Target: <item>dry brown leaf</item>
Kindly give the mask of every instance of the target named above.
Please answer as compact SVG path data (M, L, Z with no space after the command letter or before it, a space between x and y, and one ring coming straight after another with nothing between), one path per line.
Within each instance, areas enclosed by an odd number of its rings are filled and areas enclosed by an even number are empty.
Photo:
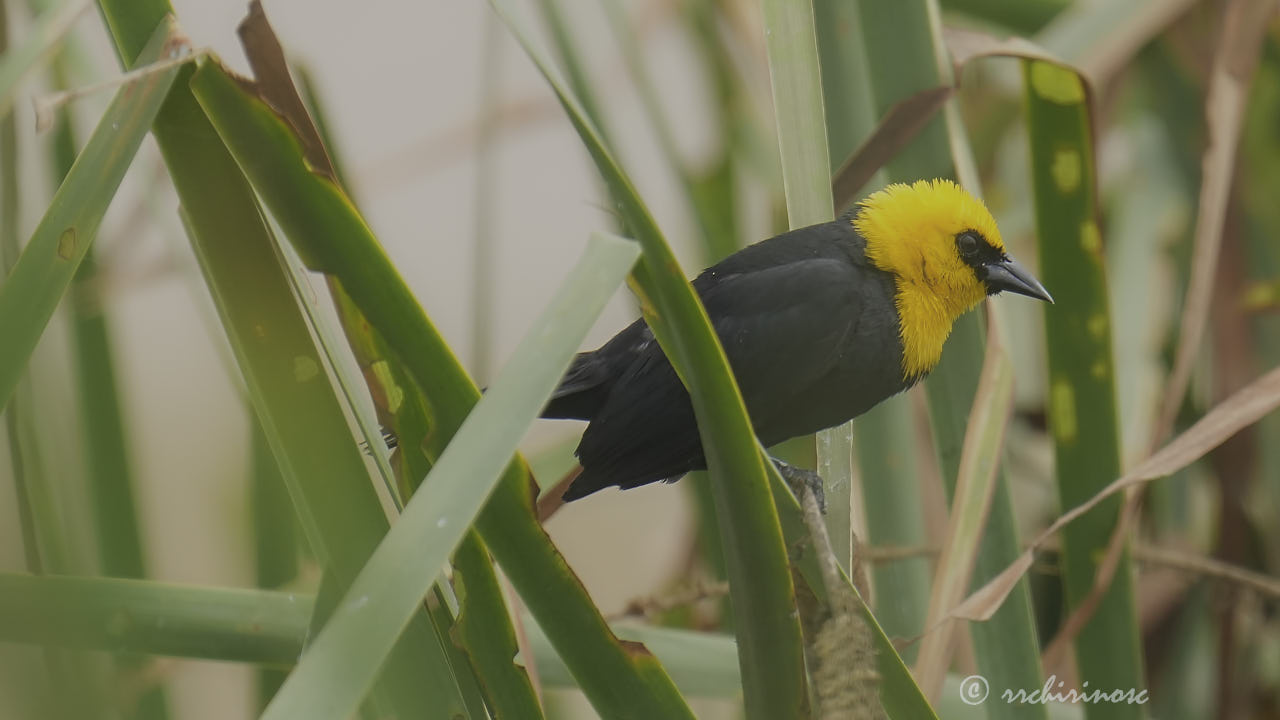
M999 608L1018 581L1031 566L1034 552L1066 525L1084 514L1115 493L1173 473L1197 460L1245 427L1251 425L1280 406L1280 367L1277 367L1230 396L1166 446L1120 478L1112 482L1089 500L1063 514L1038 536L1018 559L993 579L950 611L949 617L980 621L988 620Z
M950 611L953 618L984 622L989 620L1000 607L1009 594L1023 576L1031 567L1033 563L1035 544L1025 551L1008 567Z
M282 46L269 23L259 0L252 0L249 5L249 13L237 28L240 39L255 78L250 89L272 108L291 126L302 145L304 156L309 166L337 183L336 174L318 130L314 124L291 78Z
M1154 479L1176 472L1202 456L1238 431L1252 424L1275 408L1280 401L1280 367L1270 371L1226 399L1184 432L1178 438L1132 469L1127 475L1142 479Z

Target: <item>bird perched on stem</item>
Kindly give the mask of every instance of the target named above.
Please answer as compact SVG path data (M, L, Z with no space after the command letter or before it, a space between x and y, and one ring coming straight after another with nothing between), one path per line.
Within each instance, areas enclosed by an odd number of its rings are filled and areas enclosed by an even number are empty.
M834 221L797 229L746 247L701 273L692 283L726 352L757 436L765 446L841 424L915 384L935 367L955 320L989 295L1006 291L1052 302L1050 295L1031 273L1007 255L995 222L985 205L949 180L889 185ZM658 481L671 481L707 466L689 394L646 323L640 318L595 351L578 354L541 417L589 420L576 454L583 469L562 496L567 502L611 486L631 488ZM803 472L779 462L783 474L793 481Z

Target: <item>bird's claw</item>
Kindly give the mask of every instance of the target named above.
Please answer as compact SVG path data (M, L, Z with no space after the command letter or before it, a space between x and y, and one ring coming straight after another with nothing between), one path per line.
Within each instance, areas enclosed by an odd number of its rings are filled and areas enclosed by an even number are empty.
M399 443L398 438L394 431L384 426L380 428L384 445L387 450L397 450ZM367 441L360 441L359 446L363 453L367 455L374 456L372 449Z
M812 491L821 512L825 515L827 510L822 478L816 471L798 467L774 458L774 462L783 478L796 496L803 503L803 493L806 488Z

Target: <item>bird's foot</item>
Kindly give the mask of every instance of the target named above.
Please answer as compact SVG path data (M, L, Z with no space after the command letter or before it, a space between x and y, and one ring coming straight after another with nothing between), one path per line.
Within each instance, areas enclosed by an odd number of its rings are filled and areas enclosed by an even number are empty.
M779 472L797 498L803 502L803 493L806 488L812 491L822 513L826 513L825 497L822 478L816 471L795 466L776 458L772 459Z
M397 435L390 429L385 427L381 427L382 436L383 442L387 450L397 450L399 443ZM359 445L362 451L366 454L372 456L373 452L367 441L361 441Z

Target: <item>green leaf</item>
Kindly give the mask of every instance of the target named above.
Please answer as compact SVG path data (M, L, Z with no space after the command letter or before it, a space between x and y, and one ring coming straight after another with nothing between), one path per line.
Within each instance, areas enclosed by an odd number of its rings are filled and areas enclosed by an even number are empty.
M0 286L0 336L6 339L0 352L0 408L6 404L52 314L72 280L121 181L177 75L179 68L171 67L130 82L120 89L71 169L7 279ZM156 27L139 61L149 62L187 52L172 20L166 20Z
M766 48L768 57L789 226L796 228L831 220L833 216L830 179L831 175L812 1L762 0Z
M223 136L298 250L318 266L329 269L377 333L408 371L413 385L422 389L407 396L430 407L429 432L425 437L400 437L400 446L420 447L429 460L437 459L480 395L388 259L355 208L330 179L311 170L293 133L270 108L244 92L244 88L210 63L195 74L193 83L210 115L218 118ZM598 610L535 518L527 470L522 463L513 463L478 520L477 528L532 613L537 616L599 712L606 717L686 717L689 711L658 663L649 655L630 652L614 639Z
M516 632L509 618L509 611L503 599L503 593L486 548L476 532L468 532L455 553L453 581L458 598L459 611L455 629L457 638L483 683L483 692L497 718L540 720L543 714L529 674L513 662L519 650Z
M743 693L738 665L736 643L731 635L697 632L629 623L620 623L613 626L614 631L623 639L643 644L663 661L683 694L694 697L740 698ZM576 687L572 674L554 652L544 632L530 619L525 625L529 642L542 682L549 687Z
M0 640L76 648L248 662L286 668L296 660L306 634L315 597L282 592L184 586L153 581L0 573Z
M177 82L157 116L153 130L179 196L190 239L248 389L248 395L284 477L308 541L338 591L347 586L389 525L369 478L363 456L353 440L344 411L325 375L322 361L299 309L276 247L249 186L182 80ZM413 717L452 717L463 705L440 641L422 614L382 675L388 709ZM171 10L164 0L103 0L102 9L121 56L132 60L147 35L142 29Z
M97 547L98 571L108 576L141 578L147 576L142 531L138 521L135 482L127 433L128 426L117 376L117 354L112 338L109 311L103 296L103 275L99 274L96 248L90 245L69 290L76 387L84 452L83 459ZM78 148L73 117L66 104L56 110L49 157L55 191L75 162ZM118 701L126 720L163 720L169 716L164 683L155 683L135 697ZM64 48L57 52L49 65L54 89L67 91L74 53ZM128 677L140 670L142 659L135 656L114 657L116 678ZM148 177L151 182L164 182L159 174ZM41 4L32 0L31 7Z
M295 518L285 482L260 425L255 421L252 426L251 445L251 470L249 480L249 507L254 545L254 556L257 588L274 589L297 578L299 569L299 541ZM256 678L258 704L254 709L259 713L284 681L286 673L274 668L264 668L258 672Z
M347 592L327 624L262 716L267 720L282 718L343 718L354 711L393 644L493 489L528 426L537 416L589 328L639 254L634 244L597 234L584 257L514 353L509 366L472 411L404 511Z
M1116 415L1110 317L1096 196L1092 131L1087 87L1073 69L1036 59L1023 64L1038 241L1044 283L1053 291L1057 304L1045 307L1044 318L1049 362L1048 415L1053 437L1059 500L1063 508L1072 508L1087 500L1121 474L1119 429ZM1076 661L1081 680L1099 689L1142 688L1142 658L1133 592L1132 568L1126 549L1109 590L1103 595L1094 615L1075 640ZM1088 595L1118 519L1122 499L1114 496L1064 529L1062 552L1063 578L1069 605L1073 608ZM1086 710L1089 718L1135 718L1143 715L1140 705L1092 704Z
M268 234L254 205L255 216L224 214L200 224L184 206L184 220L232 348L249 389L249 397L281 473L310 546L325 571L325 580L336 594L348 587L389 526L337 395L324 374L324 366ZM448 657L423 612L419 614L383 671L384 688L391 707L423 717L453 718L464 706ZM249 241L231 253L214 238L224 238L227 225L234 225ZM252 201L246 185L226 185L227 200Z
M338 380L353 407L367 446L399 511L431 466L421 446L399 446L387 459L382 434L389 429L395 437L424 437L429 433L427 404L402 363L389 349L337 279L329 275L326 280L346 341L336 338L328 323L309 304L305 306L336 371ZM458 616L455 620L446 581L439 579L425 603L436 628L449 628L450 642L441 643L455 668L470 666L474 673L454 673L471 717L487 717L486 698L494 716L539 718L542 712L527 673L511 661L517 651L515 635L491 559L474 529L464 535L453 560L453 594L457 598ZM345 181L334 140L326 131L325 111L306 72L297 72L301 87L294 89L282 49L259 3L254 3L238 31L254 70L271 78L270 96L293 110L287 119L302 138L314 128L313 143L324 152L311 152L312 162L319 161L350 197L351 186ZM358 366L370 372L357 374L339 359L350 349ZM378 416L367 413L359 399L367 388ZM306 274L300 271L292 274L301 295L305 296ZM495 18L485 33L496 36L501 30ZM301 94L305 109L289 97L294 93ZM486 293L486 287L476 286L477 297ZM477 176L478 187L484 183L484 171ZM486 87L494 83L486 72ZM485 233L477 229L477 244Z

